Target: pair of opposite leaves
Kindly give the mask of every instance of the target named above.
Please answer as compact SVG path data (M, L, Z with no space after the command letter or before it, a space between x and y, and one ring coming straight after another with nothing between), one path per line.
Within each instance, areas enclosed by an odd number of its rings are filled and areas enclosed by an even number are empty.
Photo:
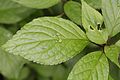
M101 32L100 31L96 29L97 24L98 24L102 25L103 21L102 15L88 5L83 1L82 4L82 9L83 9L82 13L84 13L82 16L83 25L86 31L86 32L91 33L93 33L89 36L89 34L88 34L86 38L86 35L78 26L71 22L67 20L61 19L63 18L49 17L45 17L33 20L33 21L25 25L21 30L17 32L17 34L13 36L13 38L6 43L3 47L5 48L5 50L16 55L19 55L31 61L47 65L52 65L60 63L65 61L71 58L77 54L82 51L89 42L87 38L88 37L91 41L96 42L94 43L102 44L106 42L107 38L106 36L108 36L106 31ZM104 54L100 51L98 51L87 55L80 60L73 69L68 79L69 80L78 80L83 79L88 80L86 79L93 80L97 80L101 79L104 80L108 80L108 78L109 68L107 59ZM118 62L117 57L118 59L118 51L119 42L115 44L117 45L113 45L113 49L115 46L116 51L115 54L114 54L110 53L111 51L110 47L106 48L106 53L109 53L108 58L109 58L118 65L119 65ZM98 38L101 37L103 37L104 41L99 39L97 43L96 37L96 33ZM115 3L112 3L115 5L117 1L115 0L111 0ZM111 31L108 26L107 28L108 32ZM106 4L110 4L110 0L105 0L109 3ZM103 13L106 19L106 17L104 13L105 10L103 8ZM111 54L114 55L114 58L111 57ZM93 30L90 29L90 26L92 26ZM106 8L105 4L104 0L103 1L103 3ZM90 32L88 31L94 31L94 33ZM89 16L87 12L87 11L89 11ZM111 25L113 28L114 30L114 26ZM102 74L102 73L106 73L107 74ZM89 37L92 36L95 36L93 37ZM92 14L93 12L94 14L94 15ZM108 25L107 22L106 25ZM112 33L114 31L113 29ZM96 74L99 73L98 75ZM81 69L82 67L82 71Z

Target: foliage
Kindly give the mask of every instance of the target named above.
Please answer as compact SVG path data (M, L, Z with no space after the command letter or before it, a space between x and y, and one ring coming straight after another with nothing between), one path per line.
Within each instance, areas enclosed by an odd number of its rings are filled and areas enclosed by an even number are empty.
M0 80L119 80L120 78L120 49L120 9L120 0L69 0L71 1L65 0L0 0L0 75Z

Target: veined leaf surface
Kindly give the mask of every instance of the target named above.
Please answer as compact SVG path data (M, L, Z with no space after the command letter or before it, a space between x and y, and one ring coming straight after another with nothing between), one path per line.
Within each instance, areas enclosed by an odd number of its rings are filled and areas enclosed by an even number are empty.
M71 58L83 50L88 43L88 41L85 34L78 26L71 22L71 21L60 18L54 17L44 17L36 19L29 23L24 26L21 30L17 32L17 34L13 36L13 38L6 43L3 47L5 48L5 50L16 55L19 55L31 61L32 61L43 64L48 65L52 65L60 63L65 61Z

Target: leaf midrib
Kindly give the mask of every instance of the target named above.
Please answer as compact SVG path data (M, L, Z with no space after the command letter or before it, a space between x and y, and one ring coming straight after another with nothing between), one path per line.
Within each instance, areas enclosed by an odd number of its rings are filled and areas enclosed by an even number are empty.
M99 61L101 58L103 54L102 52L101 54L94 67L92 68L88 77L87 80L89 80L90 77L92 73L96 68L96 66L97 66Z
M24 43L18 45L18 46L27 44L34 43L48 41L46 42L51 41L55 41L57 43L56 41L60 42L59 41L59 39L50 39L46 40L36 41ZM88 40L82 39L61 39L62 41L67 40L81 40L86 41ZM61 43L62 43L62 42L61 41Z

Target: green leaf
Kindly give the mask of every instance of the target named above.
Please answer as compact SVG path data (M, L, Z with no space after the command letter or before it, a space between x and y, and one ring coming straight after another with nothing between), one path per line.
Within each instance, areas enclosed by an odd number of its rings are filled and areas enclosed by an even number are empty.
M0 23L4 23L9 24L18 22L30 15L30 14L34 12L34 10L26 7L24 7L16 3L11 1L12 0L0 0Z
M14 1L25 6L33 8L42 9L51 7L61 1L59 0L12 0Z
M83 0L85 1L91 6L97 9L100 9L102 4L102 0Z
M111 45L113 46L106 46L105 49L105 53L107 57L119 67L120 67L118 60L119 54L119 48L115 45Z
M103 53L99 51L95 51L97 52L93 52L85 56L79 61L78 61L74 67L73 68L70 74L69 75L68 80L108 80L109 69L109 65L107 59Z
M93 42L99 44L105 44L106 43L108 38L108 34L107 34L106 30L95 30L97 29L93 30L89 29L88 32L86 32L88 38Z
M12 33L11 33L7 30L1 26L0 27L0 46L4 44L7 40L8 42L8 38L9 40L12 36Z
M104 17L104 21L107 29L110 37L114 36L115 35L120 32L120 17L119 19L120 15L120 5L119 7L120 3L119 4L120 0L102 0L102 12Z
M18 78L19 74L20 71L24 63L23 61L24 59L18 56L16 56L6 53L5 51L1 49L1 45L3 45L6 41L12 37L12 35L9 31L2 27L0 27L0 73L2 73L5 77L10 78L15 78L13 79Z
M53 73L54 73L53 76L53 80L67 80L68 75L67 70L64 66L60 65L58 65L56 69Z
M109 74L109 79L107 80L114 80Z
M120 40L118 41L117 41L115 45L119 47L120 49Z
M90 28L90 26L93 28L97 28L98 24L99 24L101 28L103 22L103 18L101 14L96 10L90 6L84 1L82 0L82 19L83 27L84 27L86 31Z
M19 74L22 68L24 63L25 63L24 59L18 56L17 56L10 54L7 53L0 48L0 73L1 73L6 77L12 79L17 79L19 76Z
M35 63L36 64L32 63L34 64L29 64L29 66L35 70L38 74L44 77L50 77L54 75L53 73L55 72L57 65L55 66L49 66L37 64Z
M101 14L97 11L88 5L86 2L82 1L82 19L83 27L85 28L87 36L91 41L98 44L102 44L106 43L107 39L108 39L108 35L106 30L102 29L104 30L100 30L103 28L101 27L103 22L103 18Z
M30 64L30 68L31 67L40 75L44 77L48 77L46 78L52 77L52 80L66 80L68 75L67 74L67 70L64 66L60 65L53 66L49 66L34 64ZM54 74L53 75L53 73L54 73Z
M30 70L28 66L27 67L23 67L21 71L20 72L19 78L15 80L26 80L27 76L28 78L30 74Z
M5 50L16 55L19 55L31 61L33 61L42 64L49 65L53 65L64 62L68 60L83 50L88 43L88 41L85 34L78 26L71 22L71 21L60 18L54 17L44 17L36 19L31 22L27 24L19 31L18 31L16 35L15 34L11 40L10 40L3 46Z
M110 61L109 62L109 67L110 65L109 72L109 76L111 76L113 80L117 80L120 79L120 69L117 65Z
M71 20L79 25L81 25L82 21L81 19L82 17L81 6L82 5L77 2L73 1L68 1L64 6L64 11L65 13Z

